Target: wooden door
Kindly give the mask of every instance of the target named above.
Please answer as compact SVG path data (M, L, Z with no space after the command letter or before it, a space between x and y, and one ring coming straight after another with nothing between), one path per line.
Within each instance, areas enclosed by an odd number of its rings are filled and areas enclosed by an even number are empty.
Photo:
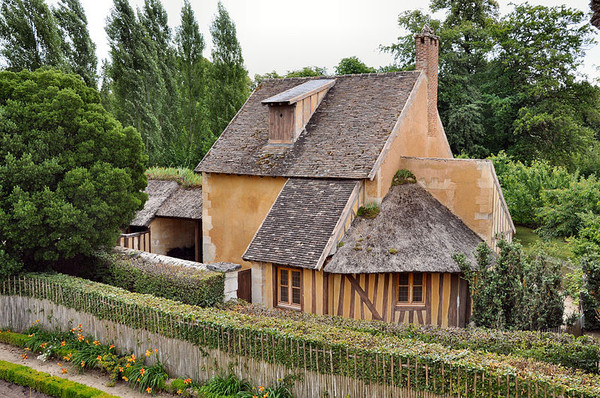
M250 303L252 302L251 276L251 269L245 269L247 270L242 270L238 272L238 288L237 295L239 299L242 299Z

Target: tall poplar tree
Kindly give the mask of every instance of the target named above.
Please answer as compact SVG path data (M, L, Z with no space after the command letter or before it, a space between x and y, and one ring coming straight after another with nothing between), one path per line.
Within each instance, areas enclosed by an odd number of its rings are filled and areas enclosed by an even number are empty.
M210 28L213 44L212 57L210 102L211 118L211 130L218 137L243 104L249 93L250 80L244 67L241 46L237 39L235 25L223 5L219 1L217 14Z
M61 47L61 41L55 19L50 9L43 0L0 0L0 55L4 58L9 70L18 71L23 69L34 70L46 65L54 66L63 69L65 67L63 53Z
M186 162L193 165L199 161L209 148L214 140L210 127L209 113L207 103L209 61L203 57L205 43L189 1L185 0L181 13L181 24L176 33L177 63L182 101L182 129L185 133L181 148L187 151L181 154L186 157Z
M62 40L62 52L63 52L72 72L80 75L89 87L96 88L98 79L97 74L97 58L95 53L96 47L91 38L87 26L88 22L83 8L79 0L61 0L58 6L53 11Z

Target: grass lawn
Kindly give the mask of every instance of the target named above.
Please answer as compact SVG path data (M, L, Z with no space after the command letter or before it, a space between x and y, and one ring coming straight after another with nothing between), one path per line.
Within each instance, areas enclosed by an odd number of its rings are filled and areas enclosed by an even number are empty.
M516 232L514 236L514 240L519 242L523 247L524 251L528 254L534 250L540 248L551 256L561 260L568 260L572 258L573 254L570 245L563 239L553 238L548 240L544 240L535 233L533 229L522 226L516 226Z

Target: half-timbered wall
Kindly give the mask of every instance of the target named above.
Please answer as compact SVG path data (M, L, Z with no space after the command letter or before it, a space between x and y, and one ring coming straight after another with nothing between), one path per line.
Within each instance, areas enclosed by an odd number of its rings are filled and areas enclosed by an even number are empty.
M391 273L371 274L331 274L309 269L300 269L302 273L302 294L301 311L322 315L326 314L366 320L380 320L393 323L406 323L438 325L445 327L465 327L468 321L471 309L467 282L460 278L459 274L441 273L426 273L425 300L424 305L397 305L398 274ZM276 265L255 263L252 267L260 267L264 276L262 290L265 307L277 307L276 286Z

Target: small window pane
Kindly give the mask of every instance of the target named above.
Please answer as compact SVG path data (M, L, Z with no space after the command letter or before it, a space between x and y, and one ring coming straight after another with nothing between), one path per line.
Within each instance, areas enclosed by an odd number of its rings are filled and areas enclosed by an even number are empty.
M400 286L399 289L399 295L398 300L401 302L408 302L409 300L409 290L408 286Z
M409 283L409 275L407 274L400 274L399 277L399 284L402 285L408 285Z
M287 287L281 286L280 289L280 301L283 302L287 303L289 302L288 289Z
M300 282L301 278L300 277L301 275L299 271L292 271L292 286L296 288L300 288Z
M281 270L280 273L280 284L284 286L288 286L288 271L286 270Z
M422 286L414 286L413 289L413 302L422 302L423 300L423 290Z
M419 273L415 273L414 275L413 273L413 284L416 285L422 285L423 283L423 274Z
M298 289L294 288L293 290L292 288L292 303L295 304L300 305L300 298L301 294L300 293L300 289Z

